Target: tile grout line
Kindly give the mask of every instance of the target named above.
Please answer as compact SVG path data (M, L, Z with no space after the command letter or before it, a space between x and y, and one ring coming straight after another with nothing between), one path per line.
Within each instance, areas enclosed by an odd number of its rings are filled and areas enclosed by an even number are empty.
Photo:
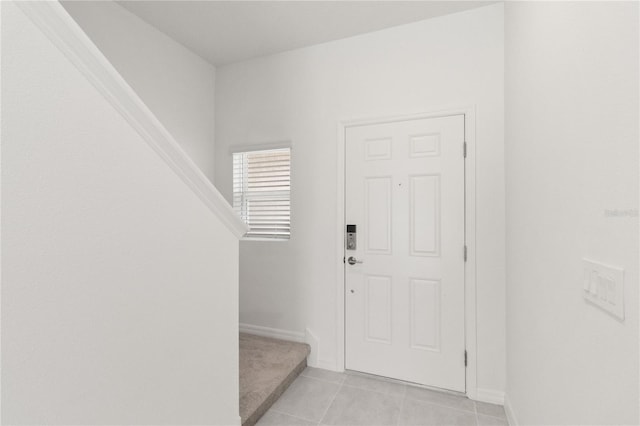
M333 397L324 412L317 424L320 425L326 416L328 412L335 400L337 396L337 395L343 387L344 386L343 383L339 385L337 390L333 396Z
M380 380L382 382L387 383L391 383L403 386L403 392L400 396L404 399L408 398L409 399L420 403L429 404L465 413L475 414L477 418L477 413L475 401L469 399L473 404L473 409L471 410L451 406L434 401L428 401L423 399L415 398L407 396L407 392L409 385ZM358 386L349 384L346 384L346 375L341 383L341 387L347 387L353 389L363 390L368 392L372 392L384 395L393 396L398 394L396 394L377 390ZM318 380L329 383L336 383L334 382L330 382L323 379L319 379L314 377L304 376L304 377ZM454 398L463 398L463 397L442 392L441 394L453 397ZM491 417L500 419L500 417L492 416ZM432 392L438 392L437 390ZM415 387L421 389L423 388Z
M403 397L406 393L406 391L401 393L395 393L385 392L373 389L345 384L343 382L343 386L353 389L363 390L365 391L372 392L384 395L393 396L398 396Z
M285 415L291 417L295 419L313 423L313 421L302 417L298 416L282 411L275 409L271 408L266 412L271 411L273 411L277 413Z
M441 388L437 388L412 382L404 381L404 380L388 378L371 374L359 372L350 371L342 373L345 377L345 378L350 376L363 378L381 382L395 384L404 386L408 389L411 388L420 389L437 393L437 394L449 396L455 398L465 398L474 403L476 402L471 399L464 393Z
M346 375L340 383L337 382L310 376L308 376L301 374L301 376L310 379L321 381L326 383L337 384L337 385L355 389L367 391L385 395L393 396L395 395L403 397L406 393L407 386L403 384L396 384L403 387L403 392L398 394L387 392L385 392L361 386L346 384ZM386 383L394 383L392 382L380 381Z
M276 409L272 406L268 411L273 411L293 418L299 420L306 422L315 423L313 424L319 425L322 420L326 414L327 409L320 420L318 422L284 411ZM301 374L295 379L302 377L306 379L310 379L319 381L323 383L327 383L335 385L338 385L338 391L340 390L341 384L320 379L313 377L305 376ZM333 398L336 399L335 398L335 394ZM280 399L281 395L278 399Z
M307 378L316 380L321 381L326 383L330 383L340 385L342 385L345 380L344 377L342 381L338 382L325 379L311 376L303 375L305 374L300 374L300 376Z
M478 415L477 406L476 402L474 401L473 400L473 404L475 415L476 426L480 424ZM466 356L466 351L465 353L465 358Z
M399 426L400 424L400 419L404 409L406 398L407 400L407 388L405 384L405 387L399 410L397 419L396 420L396 426Z
M474 408L472 411L458 408L447 405L433 401L429 401L422 399L415 398L411 397L406 397L413 401L419 402L419 403L435 405L439 407L441 407L461 412L466 413L474 414L478 415L477 414L475 410L475 405L474 403Z
M391 381L371 379L373 380L393 385L402 385L402 392L395 393L382 391L377 389L373 389L351 384L347 384L348 375L342 374L339 381L305 375L304 373L299 376L309 379L328 384L336 385L337 389L331 399L318 422L275 409L272 411L283 414L302 421L310 421L319 426L323 422L341 390L348 388L366 392L372 392L376 394L383 395L390 397L399 396L400 400L399 410L395 425L399 426L402 414L406 406L407 399L421 404L437 406L462 413L474 414L476 425L480 425L479 415L499 420L504 420L504 416L497 416L490 414L482 414L478 412L478 407L475 401L468 399L474 405L471 409L456 407L438 402L409 396L409 385L401 383L395 383ZM466 398L462 396L451 395L454 398ZM449 395L448 393L442 391L442 395Z
M506 420L506 416L498 416L487 414L481 413L477 413L478 416L481 415L485 417L489 417L493 419L495 419Z

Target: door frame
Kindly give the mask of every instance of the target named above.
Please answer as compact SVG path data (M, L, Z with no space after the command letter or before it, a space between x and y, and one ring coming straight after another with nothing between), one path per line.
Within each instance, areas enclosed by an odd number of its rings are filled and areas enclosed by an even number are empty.
M476 149L475 130L476 122L475 105L453 108L415 114L339 121L338 125L337 150L337 203L336 256L337 261L336 292L336 346L337 350L336 371L345 371L345 352L346 348L345 323L346 312L345 297L345 266L344 260L345 212L345 158L346 130L350 127L380 124L419 119L436 118L457 115L464 115L464 132L467 145L467 154L465 164L465 238L467 249L467 260L464 265L464 280L465 348L467 352L467 366L465 370L465 380L466 396L475 400L477 396L477 375L476 310L476 252L475 248L476 238Z

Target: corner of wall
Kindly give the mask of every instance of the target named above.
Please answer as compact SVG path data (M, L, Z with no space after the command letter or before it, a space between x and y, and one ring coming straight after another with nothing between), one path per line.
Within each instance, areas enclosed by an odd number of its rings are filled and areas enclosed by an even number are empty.
M489 389L477 388L475 398L471 399L492 404L505 405L505 392L493 389Z
M305 330L305 342L311 347L311 351L308 357L308 365L314 367L318 367L319 362L318 360L319 344L317 336L307 327Z
M308 358L308 366L314 367L332 371L340 371L337 367L337 363L335 359L330 360L322 359L320 356L320 342L317 336L307 327L305 330L305 342L311 346L311 352Z

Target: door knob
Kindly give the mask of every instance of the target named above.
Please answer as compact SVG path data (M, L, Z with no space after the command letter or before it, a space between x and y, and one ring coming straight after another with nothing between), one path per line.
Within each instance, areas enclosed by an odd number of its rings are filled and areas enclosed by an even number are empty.
M347 259L347 260L350 265L361 264L364 262L361 260L357 260L355 257L351 256Z

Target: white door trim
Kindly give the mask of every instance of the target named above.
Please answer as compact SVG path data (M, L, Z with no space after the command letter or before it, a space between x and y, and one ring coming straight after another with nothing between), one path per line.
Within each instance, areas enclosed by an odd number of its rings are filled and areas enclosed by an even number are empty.
M336 296L337 305L336 310L336 346L337 350L336 371L345 371L345 265L343 261L344 251L345 219L345 136L347 127L378 124L416 119L433 118L464 114L465 118L465 139L467 143L467 155L465 165L465 235L467 250L467 261L465 265L465 342L468 363L465 374L466 380L466 394L471 399L477 399L476 294L476 266L475 243L476 228L475 171L476 167L475 120L475 106L453 108L430 112L408 115L342 121L338 123L337 152L337 230L336 259L337 263Z

